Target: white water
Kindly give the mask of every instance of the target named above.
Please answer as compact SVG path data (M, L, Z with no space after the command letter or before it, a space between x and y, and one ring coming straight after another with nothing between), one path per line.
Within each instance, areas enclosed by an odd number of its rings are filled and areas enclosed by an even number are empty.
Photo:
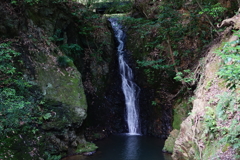
M123 40L125 35L120 24L118 24L117 19L111 18L108 20L110 21L116 37L118 44L117 51L118 49L118 56L119 68L122 80L122 89L125 97L126 111L127 115L126 116L129 132L128 134L133 135L137 135L141 134L141 132L139 120L138 101L138 97L140 90L138 86L133 82L133 75L132 70L128 65L124 59L124 42Z

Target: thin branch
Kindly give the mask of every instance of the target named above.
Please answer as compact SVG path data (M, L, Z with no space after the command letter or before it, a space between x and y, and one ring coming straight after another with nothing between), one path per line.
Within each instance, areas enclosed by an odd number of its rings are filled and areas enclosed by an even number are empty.
M212 27L216 30L216 27L215 27L207 14L204 14L207 19ZM200 9L203 11L203 7L201 5L198 0L196 0L197 3ZM216 33L219 35L220 35L217 31Z
M169 47L169 50L171 57L174 67L176 73L178 73L178 69L177 69L174 57L173 53L170 43L169 35L168 37L168 38L167 42Z

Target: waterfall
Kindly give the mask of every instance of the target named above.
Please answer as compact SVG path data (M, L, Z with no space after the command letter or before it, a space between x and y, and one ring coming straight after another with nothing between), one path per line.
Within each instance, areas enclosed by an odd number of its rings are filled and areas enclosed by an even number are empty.
M114 31L115 37L118 43L117 52L118 50L118 55L119 69L122 80L122 89L125 97L126 111L126 119L128 126L130 136L131 135L136 135L141 134L140 124L139 121L138 100L140 89L133 81L133 75L132 70L129 66L124 59L124 33L122 29L122 26L116 21L118 20L114 18L110 18L109 20Z

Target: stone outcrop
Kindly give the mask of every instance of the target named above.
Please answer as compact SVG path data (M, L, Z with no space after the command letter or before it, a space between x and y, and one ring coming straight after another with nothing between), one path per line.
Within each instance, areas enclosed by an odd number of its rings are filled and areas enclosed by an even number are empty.
M67 60L66 64L61 64L58 58L66 56L59 46L65 44L75 44L82 45L83 38L73 32L79 29L73 19L78 18L71 15L70 7L68 3L61 3L55 4L48 1L43 1L36 6L31 6L26 4L22 6L15 6L16 8L7 2L3 1L0 6L0 13L2 17L0 23L0 42L11 41L14 49L21 53L21 63L16 64L18 68L23 74L23 78L32 85L31 90L34 101L42 100L39 104L39 111L44 114L40 118L45 123L36 125L39 136L43 139L45 148L41 148L39 152L43 152L47 151L54 154L72 154L79 144L86 143L82 129L82 124L87 115L87 103L84 89L82 81L82 76L71 59ZM79 3L76 7L82 7ZM60 31L59 35L57 35L56 31ZM57 39L61 39L61 42Z
M238 12L238 14L234 16L231 18L226 19L224 20L219 24L216 26L219 28L227 26L233 26L233 29L240 29L240 24L239 17L240 19L240 15Z

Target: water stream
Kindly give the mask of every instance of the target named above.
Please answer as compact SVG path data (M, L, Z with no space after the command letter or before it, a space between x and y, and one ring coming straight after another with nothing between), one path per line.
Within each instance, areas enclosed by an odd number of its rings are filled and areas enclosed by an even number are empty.
M126 119L129 131L129 133L127 134L133 135L137 135L141 134L141 130L139 120L138 99L140 88L134 83L133 78L133 74L132 70L126 62L124 58L124 52L125 54L124 47L125 49L124 43L124 39L125 35L123 31L122 27L118 22L116 18L110 18L109 20L111 24L114 31L115 37L118 43L118 45L117 49L118 55L119 69L122 80L122 89L125 97L126 111Z

